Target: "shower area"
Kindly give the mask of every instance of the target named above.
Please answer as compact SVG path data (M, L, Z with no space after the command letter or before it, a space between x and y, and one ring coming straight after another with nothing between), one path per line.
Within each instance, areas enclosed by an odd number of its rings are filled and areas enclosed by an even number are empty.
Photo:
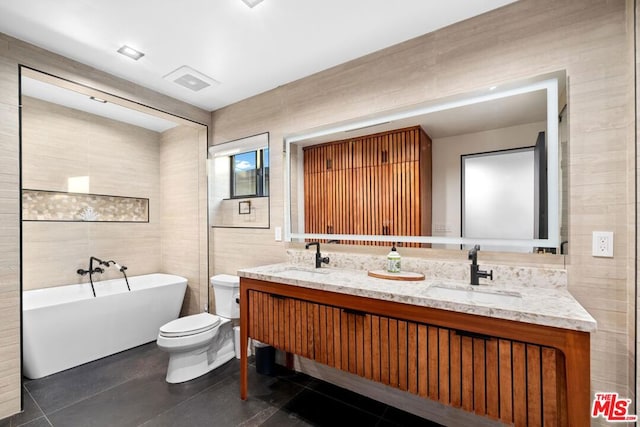
M108 93L26 67L20 67L21 105L21 157L23 291L89 282L89 275L80 275L77 271L88 270L91 255L127 267L126 274L130 276L158 273L169 273L187 278L188 283L181 314L198 313L209 306L208 278L207 199L206 163L207 151L207 126L153 109ZM123 279L123 270L113 267L91 275L94 281Z

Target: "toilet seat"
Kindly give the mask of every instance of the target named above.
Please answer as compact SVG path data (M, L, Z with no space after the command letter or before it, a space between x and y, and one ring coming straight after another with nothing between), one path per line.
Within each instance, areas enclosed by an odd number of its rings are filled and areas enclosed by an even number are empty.
M207 313L199 313L201 314L191 315L176 319L162 326L159 331L161 336L169 338L184 337L194 335L211 330L218 326L221 321L220 317Z

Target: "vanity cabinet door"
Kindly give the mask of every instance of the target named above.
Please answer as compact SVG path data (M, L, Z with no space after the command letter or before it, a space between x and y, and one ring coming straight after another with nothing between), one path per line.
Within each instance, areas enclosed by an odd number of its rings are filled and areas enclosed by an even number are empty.
M329 366L427 398L517 426L566 425L566 387L563 354L553 348L458 331L441 327L255 291L249 291L249 336L284 351L299 355Z

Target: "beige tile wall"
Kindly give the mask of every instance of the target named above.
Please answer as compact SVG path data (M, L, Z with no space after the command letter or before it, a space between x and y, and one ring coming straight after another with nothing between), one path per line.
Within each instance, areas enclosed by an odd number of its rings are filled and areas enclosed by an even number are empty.
M204 305L208 303L207 294L207 265L201 265L199 256L201 240L206 241L207 228L205 203L205 216L201 215L201 197L203 192L206 201L206 141L201 141L197 127L180 126L162 133L160 144L160 169L161 199L161 262L163 271L183 276L188 279L188 286L183 305L182 314L194 314L204 310ZM204 174L205 180L201 180Z
M80 268L88 269L89 256L113 260L128 267L128 275L134 275L158 272L161 264L160 253L160 134L156 132L32 98L22 97L22 188L67 192L69 176L89 176L90 193L121 196L149 198L150 223L97 223L23 222L23 290L36 289L88 281L88 277L79 276L75 271ZM121 278L121 273L112 267L98 278Z
M616 391L633 399L635 347L634 343L635 241L635 167L628 157L634 150L634 100L633 1L614 1L522 0L505 7L300 80L217 111L213 113L214 143L267 131L271 133L272 147L277 147L287 134L359 116L500 84L506 82L564 69L569 77L568 226L570 256L566 258L570 290L598 321L600 330L592 336L592 390ZM214 230L211 266L218 272L232 273L241 267L284 259L286 244L273 241L273 231ZM272 149L271 227L283 225L282 155L278 150ZM609 230L615 232L615 258L599 259L591 257L591 233L595 230ZM535 263L535 254L522 261ZM423 256L428 257L431 252L424 249Z
M24 65L99 89L206 125L210 125L210 113L140 86L4 35L0 33L0 153L0 240L0 419L20 411L20 307L19 303L20 289L20 232L19 209L20 194L19 151L19 64ZM202 232L199 241L201 270L206 271L207 256L206 245L206 232ZM200 216L206 220L206 193L199 196ZM122 230L120 236L112 234L114 246L118 244L118 237L130 235L132 230ZM206 146L206 131L198 133L201 146ZM203 156L207 155L203 147Z

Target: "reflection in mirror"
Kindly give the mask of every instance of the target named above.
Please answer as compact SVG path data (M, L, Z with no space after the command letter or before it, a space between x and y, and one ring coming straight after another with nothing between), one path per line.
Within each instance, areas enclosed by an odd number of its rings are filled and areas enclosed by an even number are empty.
M540 190L541 186L535 184L536 178L547 174L540 174L539 162L535 162L535 155L539 152L534 148L518 148L474 154L461 155L462 197L461 215L462 221L462 236L469 238L480 238L488 236L503 239L525 239L533 237L546 238L546 230L540 227L541 221L546 222L546 204L539 206L540 197L536 195L536 190ZM503 251L508 248L497 246L484 246L482 250ZM512 247L514 251L528 252L528 247L520 248ZM541 140L544 141L544 133L541 131ZM471 249L472 245L467 245L465 249Z
M285 223L285 237L293 241L315 239L343 243L382 244L397 242L412 246L458 249L463 245L477 243L495 250L534 252L541 251L558 252L560 245L560 205L562 190L559 169L558 113L564 105L565 74L560 72L452 98L427 102L414 107L341 123L288 136L285 141L288 168L286 202L290 208ZM536 182L544 187L530 190L528 233L508 236L493 233L491 227L481 226L470 236L463 231L463 219L469 206L462 206L461 156L496 151L522 149L534 150L540 135L544 135L541 149L546 157L538 171L542 174ZM472 205L478 209L490 204L488 200ZM511 180L508 175L497 178L503 182Z
M209 147L209 206L210 224L214 227L269 228L269 133L265 133Z

